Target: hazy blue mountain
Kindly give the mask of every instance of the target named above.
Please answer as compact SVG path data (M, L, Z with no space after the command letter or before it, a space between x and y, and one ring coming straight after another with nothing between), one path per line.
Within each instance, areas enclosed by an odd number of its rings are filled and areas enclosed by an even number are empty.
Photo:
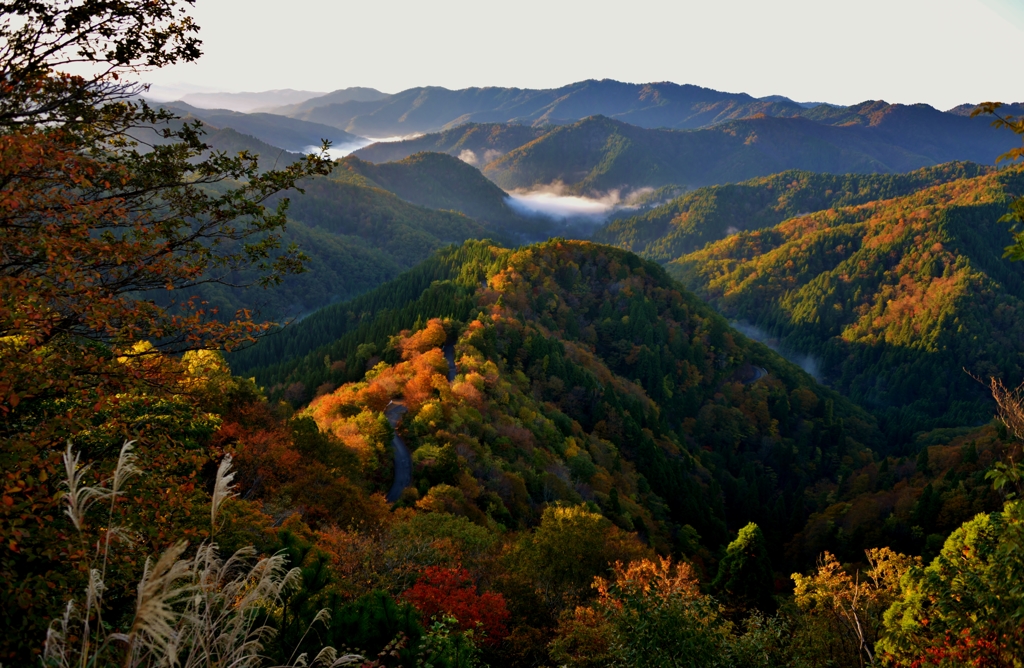
M609 80L588 80L553 89L539 90L495 87L452 90L439 87L414 88L373 101L351 99L339 100L328 96L308 100L290 114L303 119L326 124L368 137L388 137L435 131L465 123L516 122L531 125L560 124L599 114L644 127L697 128L758 113L780 116L798 116L804 108L796 103L759 100L746 94L725 93L697 86L668 83L630 84Z
M944 113L926 105L893 105L880 101L869 101L848 107L826 103L795 101L779 94L758 98L742 93L728 93L691 85L681 85L669 82L631 84L610 80L587 80L552 89L526 89L493 87L452 90L439 87L419 87L388 95L372 89L346 89L274 111L333 126L359 135L380 138L434 132L466 123L516 123L533 126L568 124L597 114L645 128L698 129L759 114L776 117L804 116L827 124L862 123L890 114L899 119L909 110L918 114L925 111L938 116L967 116L975 106L966 104Z
M211 93L190 93L181 97L182 101L193 106L206 109L227 109L239 112L267 111L269 108L296 104L312 98L322 96L323 92L308 91L289 89L278 89L270 91L230 93L217 92Z
M794 104L808 109L823 105L828 106L839 106L823 102L797 102L788 97L780 95L771 95L758 98L760 101Z
M201 109L182 102L173 102L161 105L184 117L191 117L201 120L204 124L217 128L231 128L243 134L250 135L273 146L290 151L301 152L310 146L318 146L322 139L330 139L335 146L358 143L362 139L337 128L280 115L265 113L243 113L222 109Z
M322 94L291 103L263 110L273 113L287 115L297 115L317 107L332 104L339 104L351 101L360 102L371 102L386 99L389 95L372 88L360 87L343 88L326 94Z
M249 135L243 134L231 128L223 128L217 129L207 128L208 132L204 139L205 143L214 150L223 152L233 155L244 151L259 156L259 165L262 171L282 168L293 162L302 158L302 154L285 150L269 144Z
M1016 102L1018 103L1007 103L1000 107L999 113L1017 116L1024 114L1024 103ZM973 111L977 108L977 104L962 104L948 110L946 113L964 116L970 116Z

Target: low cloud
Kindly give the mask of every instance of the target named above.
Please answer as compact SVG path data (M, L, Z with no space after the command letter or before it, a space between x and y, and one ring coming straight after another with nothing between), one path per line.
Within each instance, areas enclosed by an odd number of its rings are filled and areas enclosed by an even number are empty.
M575 196L563 196L548 192L531 192L509 194L509 204L511 208L522 215L533 216L542 216L558 220L582 218L589 218L596 222L603 222L607 217L617 202L601 199L597 199Z
M592 222L596 224L605 222L611 214L618 210L631 207L630 202L639 196L651 192L650 187L631 192L624 198L620 190L612 190L600 197L590 197L565 194L566 189L563 184L557 183L527 191L515 191L509 194L509 206L521 215L546 217L558 221Z
M328 156L333 160L337 160L345 157L357 150L366 146L374 142L362 139L358 142L344 144L332 145L327 152ZM309 146L304 149L304 153L317 153L321 150L319 146Z
M467 149L463 149L457 158L473 166L480 166L485 165L502 156L502 152L492 149L488 149L483 153L482 160L473 150Z
M333 145L328 151L329 157L333 160L343 158L362 148L378 142L383 143L401 141L410 139L414 139L422 135L420 132L415 134L378 138L366 137L358 137L352 142L337 144ZM304 153L319 153L320 147L311 145L304 149Z
M780 346L778 339L773 338L764 330L756 326L743 321L731 321L730 323L736 330L748 337L764 344L792 363L800 367L818 382L822 381L819 361L809 354L797 353L785 349Z

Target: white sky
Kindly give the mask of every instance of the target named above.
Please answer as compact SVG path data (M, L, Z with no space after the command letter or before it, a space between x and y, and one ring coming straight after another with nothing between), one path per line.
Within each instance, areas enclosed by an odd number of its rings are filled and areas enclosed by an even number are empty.
M1024 36L1024 0L636 0L613 2L602 0L520 0L514 3L480 0L197 0L193 14L202 28L205 55L197 63L153 72L144 78L158 85L233 92L289 88L325 91L352 86L370 86L389 93L424 84L460 88L475 86L555 87L587 78L608 78L631 82L671 81L760 96L779 93L800 101L826 101L846 105L873 98L902 103L926 102L943 109L965 102L1024 100L1024 90L1015 57Z

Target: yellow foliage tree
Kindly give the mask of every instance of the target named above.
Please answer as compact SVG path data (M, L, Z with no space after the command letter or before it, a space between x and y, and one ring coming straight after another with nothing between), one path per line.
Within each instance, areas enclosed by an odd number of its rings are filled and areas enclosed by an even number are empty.
M883 615L899 594L900 579L912 566L921 563L919 558L902 555L885 547L868 549L864 552L870 569L849 574L831 553L825 552L815 573L808 576L793 573L795 602L804 613L807 626L803 629L805 637L813 642L827 644L834 665L851 666L876 665L876 659L874 647L883 625Z

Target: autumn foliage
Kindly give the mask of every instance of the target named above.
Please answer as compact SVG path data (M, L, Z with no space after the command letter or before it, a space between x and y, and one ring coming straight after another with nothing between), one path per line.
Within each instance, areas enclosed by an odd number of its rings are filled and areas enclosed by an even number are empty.
M461 568L428 567L421 575L414 586L404 592L401 597L414 605L427 620L443 614L453 616L462 630L481 630L484 635L484 643L497 644L507 633L506 625L510 617L502 595L491 592L478 593L475 584L467 571Z

